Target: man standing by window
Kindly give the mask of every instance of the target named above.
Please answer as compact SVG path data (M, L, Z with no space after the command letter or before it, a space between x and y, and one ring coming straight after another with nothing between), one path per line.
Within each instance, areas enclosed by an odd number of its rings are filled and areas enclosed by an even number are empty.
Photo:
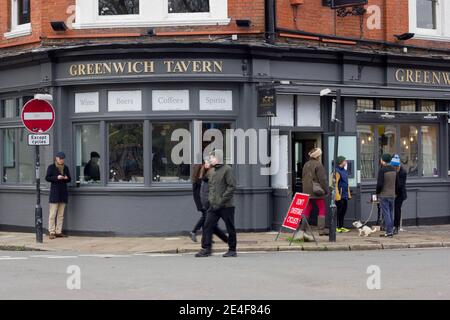
M403 202L407 199L407 192L406 187L407 173L405 169L401 166L400 157L396 154L391 161L391 165L396 169L397 173L397 177L398 183L397 182L396 192L394 216L394 234L398 234L401 226L401 211Z
M380 205L383 216L384 217L386 233L381 237L393 237L393 223L394 203L396 194L397 180L397 173L394 167L390 165L392 158L392 156L388 154L383 154L381 160L382 169L381 167L379 171L377 183L376 192L380 201Z
M202 249L196 255L196 257L206 257L211 255L212 247L212 238L214 230L221 218L225 223L228 234L228 242L229 248L228 252L223 255L223 257L237 257L236 249L237 243L236 232L234 222L234 217L235 209L233 200L236 184L231 167L223 163L223 150L214 150L211 154L210 160L211 165L215 168L209 180L209 196L210 208L208 211L206 221L203 229L202 244Z
M67 185L71 180L69 169L65 164L65 154L62 152L58 152L55 157L55 163L50 165L47 170L46 177L46 181L51 183L49 203L50 208L49 219L49 239L54 239L58 237L64 237L62 231L65 207L68 201L68 194Z

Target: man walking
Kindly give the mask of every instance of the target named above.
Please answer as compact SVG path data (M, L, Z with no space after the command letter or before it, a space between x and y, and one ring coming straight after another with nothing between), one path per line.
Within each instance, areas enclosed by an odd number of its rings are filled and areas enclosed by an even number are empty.
M58 152L55 157L55 163L50 165L47 170L46 177L46 181L51 183L49 202L50 211L49 216L49 239L54 239L58 237L65 237L62 231L65 207L68 201L68 195L67 184L70 183L71 179L70 173L68 168L65 164L65 154L62 152Z
M345 157L339 156L337 159L336 174L336 182L335 189L336 187L335 197L337 209L337 233L347 233L351 231L344 227L344 221L347 210L348 204L348 200L351 199L351 195L349 183L348 178L348 171L346 170L347 162Z
M394 207L394 234L398 234L401 226L401 211L403 203L407 198L406 182L407 178L407 173L405 169L401 166L400 157L396 154L391 161L391 165L396 169L397 173L397 179L398 181L396 191L396 195Z
M237 240L234 222L234 217L235 209L233 200L236 187L235 179L231 167L223 163L223 150L215 150L211 153L210 160L213 170L209 180L209 197L210 207L208 211L206 220L203 229L202 244L202 248L196 255L196 257L206 257L211 255L212 247L212 238L214 230L219 220L222 219L225 223L228 235L228 244L229 248L228 252L223 255L223 257L237 257L236 249L237 245Z
M394 203L396 194L397 180L397 173L394 167L390 165L392 159L392 155L387 154L382 155L381 164L382 166L379 171L378 176L377 183L376 192L380 201L381 212L382 212L385 224L385 234L381 237L393 237L393 223Z

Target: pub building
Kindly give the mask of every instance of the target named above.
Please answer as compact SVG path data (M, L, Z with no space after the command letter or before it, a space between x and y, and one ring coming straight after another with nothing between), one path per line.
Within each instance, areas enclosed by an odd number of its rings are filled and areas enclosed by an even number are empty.
M34 149L27 145L27 133L20 121L20 108L37 93L51 93L56 113L56 122L50 133L51 146L41 148L42 177L57 151L64 151L73 177L64 228L71 234L116 235L142 235L175 234L190 231L199 216L193 203L190 163L173 164L170 152L179 141L171 141L172 133L179 128L192 132L192 151L203 131L213 128L224 132L228 129L270 129L275 135L272 144L272 165L280 169L272 176L260 175L264 164L232 164L237 179L236 204L236 225L239 230L260 231L278 229L294 192L301 192L301 170L311 148L322 147L326 168L330 173L334 139L334 124L330 121L333 96L320 97L320 91L327 88L342 91L342 110L338 116L342 121L339 153L349 160L350 182L354 197L349 203L346 225L358 219L367 219L371 209L370 198L374 192L380 157L384 153L398 153L408 173L408 199L404 204L403 225L450 223L449 137L448 122L450 75L449 63L436 59L334 50L238 44L181 44L101 44L82 47L46 48L3 57L0 61L0 97L1 107L0 130L0 164L2 175L0 186L0 226L2 230L32 231L34 227L35 190L34 185ZM44 227L48 225L48 183L43 184ZM228 162L235 158L234 144L224 147ZM272 98L259 94L262 90L273 93ZM267 102L274 102L273 108L267 108ZM191 151L188 157L193 160L196 155ZM99 157L98 163L90 159Z

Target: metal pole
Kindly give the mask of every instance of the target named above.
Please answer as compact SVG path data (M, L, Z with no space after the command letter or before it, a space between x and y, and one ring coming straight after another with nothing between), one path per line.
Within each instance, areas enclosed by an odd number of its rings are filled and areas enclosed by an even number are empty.
M39 146L36 146L36 153L35 151L36 157L36 187L37 201L35 211L36 242L38 243L42 243L43 241L42 220L42 213L40 187L40 151Z
M341 105L341 89L337 89L336 94L336 118L334 121L335 126L334 141L334 147L332 177L332 185L333 189L331 203L331 216L329 236L329 242L336 242L337 213L336 198L336 169L338 153L339 142L340 126L341 121L339 120Z

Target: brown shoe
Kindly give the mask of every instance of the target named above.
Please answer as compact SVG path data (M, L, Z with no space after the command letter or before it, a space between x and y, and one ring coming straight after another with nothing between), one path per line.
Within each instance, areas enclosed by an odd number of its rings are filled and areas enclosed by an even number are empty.
M62 233L59 234L55 234L55 237L58 238L65 238L68 236Z
M56 238L55 234L52 233L49 235L49 239L52 240Z

